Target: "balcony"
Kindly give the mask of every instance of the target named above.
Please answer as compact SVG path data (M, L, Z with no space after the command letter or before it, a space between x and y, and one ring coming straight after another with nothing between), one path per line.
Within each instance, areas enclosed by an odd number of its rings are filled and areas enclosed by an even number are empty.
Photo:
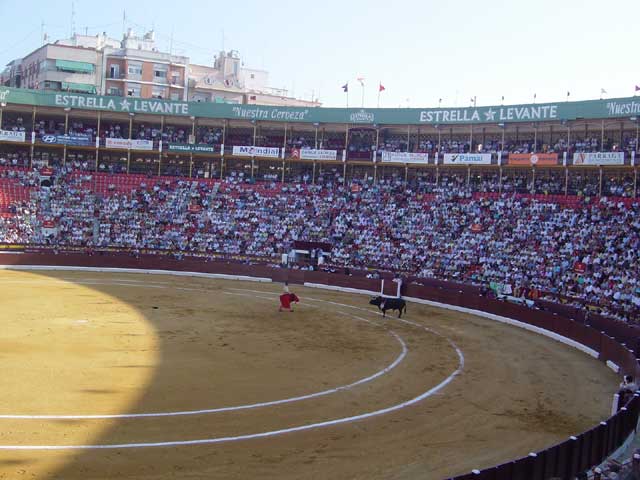
M52 70L45 71L44 77L41 81L65 82L69 83L90 84L94 85L97 83L95 74L89 73L73 73L69 72Z

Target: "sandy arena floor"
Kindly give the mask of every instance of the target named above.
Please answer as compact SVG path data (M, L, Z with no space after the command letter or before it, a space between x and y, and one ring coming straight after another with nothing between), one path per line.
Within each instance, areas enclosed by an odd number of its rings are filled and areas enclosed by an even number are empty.
M0 347L0 479L253 479L437 479L491 466L564 440L606 418L618 378L600 362L548 338L477 317L409 303L406 323L393 319L383 320L362 296L292 286L302 300L293 313L278 313L276 297L282 285L149 275L60 272L0 272L0 277L2 296Z

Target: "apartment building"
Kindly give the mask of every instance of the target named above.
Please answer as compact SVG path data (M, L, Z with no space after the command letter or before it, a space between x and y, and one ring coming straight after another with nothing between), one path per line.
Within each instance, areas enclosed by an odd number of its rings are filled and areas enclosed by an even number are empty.
M177 100L185 100L187 88L187 67L189 63L189 58L159 51L155 43L155 35L153 31L147 32L143 37L136 37L131 28L124 37L120 48L106 48L104 52L104 73L105 83L104 94L108 95Z
M233 50L227 52L221 51L214 59L213 66L209 66L193 64L189 66L188 100L199 102L254 104L278 106L303 106L308 107L321 106L317 100L304 100L291 97L286 89L280 89L269 87L269 74L266 70L245 68L238 52Z
M76 34L69 38L46 44L24 57L10 62L0 76L0 85L38 90L59 91L116 96L124 96L185 101L282 106L321 106L317 100L302 100L289 96L287 90L269 87L269 74L266 70L246 68L238 52L234 50L221 52L214 57L212 66L190 64L190 57L159 51L153 30L139 36L129 28L120 41L110 37L104 32L94 36Z
M102 57L95 49L55 44L47 44L37 49L22 59L15 60L9 64L2 77L2 83L8 86L38 90L57 91L66 91L82 93L100 93L102 81L100 72L102 68Z

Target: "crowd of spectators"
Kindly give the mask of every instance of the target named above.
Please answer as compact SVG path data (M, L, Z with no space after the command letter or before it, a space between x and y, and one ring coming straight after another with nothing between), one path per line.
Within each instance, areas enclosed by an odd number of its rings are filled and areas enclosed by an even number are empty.
M52 186L34 189L30 202L15 209L16 215L0 223L0 241L100 247L112 246L135 249L155 249L257 256L275 262L297 240L328 242L334 245L326 263L348 268L378 268L417 276L454 280L487 286L501 293L550 297L593 306L606 314L630 321L637 321L640 310L640 209L637 205L604 198L584 199L580 205L567 206L514 195L514 189L503 189L503 193L490 199L473 195L463 175L442 175L436 185L429 176L416 178L407 184L398 179L385 179L375 183L363 181L345 185L340 168L324 170L315 184L247 183L242 175L230 176L225 182L147 178L129 192L98 195L92 174L59 169ZM20 181L31 186L38 175L24 170L17 170ZM495 177L477 178L491 192ZM55 223L55 232L43 233L42 226L46 221Z

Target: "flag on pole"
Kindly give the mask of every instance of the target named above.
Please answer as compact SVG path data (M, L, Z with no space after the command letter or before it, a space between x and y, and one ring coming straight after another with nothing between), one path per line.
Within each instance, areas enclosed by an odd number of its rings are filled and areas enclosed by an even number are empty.
M380 105L380 95L385 89L385 87L379 82L378 98L377 102L377 106L379 109Z
M343 90L343 92L348 92L348 82L346 83L341 87Z
M640 87L639 85L635 85L635 89L636 93L638 91L640 91Z
M361 85L362 86L364 86L364 82L365 78L363 77L358 77L357 80Z
M601 92L599 93L603 94L607 94L607 91L603 88L601 88Z
M567 91L567 97L571 96L570 95L570 91Z

